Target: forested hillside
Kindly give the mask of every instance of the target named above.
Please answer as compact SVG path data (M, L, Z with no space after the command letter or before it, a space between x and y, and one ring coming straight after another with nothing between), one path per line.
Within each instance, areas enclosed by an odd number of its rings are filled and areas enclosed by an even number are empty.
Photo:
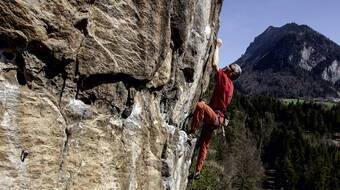
M261 96L247 96L235 92L232 103L229 108L230 125L226 131L226 139L217 131L211 142L207 164L202 172L203 177L193 182L188 189L279 189L338 190L340 186L340 164L339 141L336 141L336 135L340 130L340 105L331 107L310 102L284 105L279 99Z

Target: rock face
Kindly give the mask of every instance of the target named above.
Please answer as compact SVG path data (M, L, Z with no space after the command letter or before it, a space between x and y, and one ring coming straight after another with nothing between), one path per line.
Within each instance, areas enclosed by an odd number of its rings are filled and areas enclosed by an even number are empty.
M0 189L185 189L192 150L187 141L186 133L181 130L183 122L208 85L211 69L210 62L212 58L213 46L219 23L218 17L222 2L218 0L207 1L203 0L140 1L130 0L54 0L50 1L6 0L0 2L0 132Z
M238 89L246 93L272 95L282 97L305 97L310 98L323 97L340 98L340 46L330 40L324 36L305 25L298 25L294 23L290 23L280 27L269 27L251 43L242 57L235 62L239 64L243 67L244 73L236 85Z

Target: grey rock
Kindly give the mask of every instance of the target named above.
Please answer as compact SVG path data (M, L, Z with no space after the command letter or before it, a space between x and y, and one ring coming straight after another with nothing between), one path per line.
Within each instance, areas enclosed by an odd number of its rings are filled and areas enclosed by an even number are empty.
M247 49L244 55L239 58L235 63L240 64L243 69L244 73L236 83L237 89L245 93L252 94L258 94L290 98L307 98L338 99L340 95L339 81L340 77L339 63L340 55L340 46L306 25L299 25L292 22L281 27L270 27L254 39Z
M218 18L222 2L218 0L209 1L199 0L148 1L74 0L31 1L27 0L0 1L0 125L0 164L5 167L0 168L0 189L185 189L193 147L186 142L186 134L181 128L185 117L192 109L203 93L209 82L213 49L219 22ZM23 163L20 158L22 150L30 152Z

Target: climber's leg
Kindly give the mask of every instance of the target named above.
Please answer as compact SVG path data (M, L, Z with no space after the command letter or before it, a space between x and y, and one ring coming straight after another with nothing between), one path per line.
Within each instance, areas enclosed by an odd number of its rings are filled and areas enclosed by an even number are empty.
M196 107L193 116L193 120L190 133L193 133L198 129L199 125L203 123L206 124L217 124L217 116L215 112L206 104L203 102L198 102L196 105Z
M209 142L212 136L213 132L213 130L211 126L205 125L202 130L200 140L200 146L199 153L195 169L196 173L198 173L200 172L205 161L209 146Z

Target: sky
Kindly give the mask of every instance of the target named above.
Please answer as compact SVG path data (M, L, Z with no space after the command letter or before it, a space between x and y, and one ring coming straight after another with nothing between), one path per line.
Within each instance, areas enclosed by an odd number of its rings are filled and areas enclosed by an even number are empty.
M263 32L271 25L277 27L294 22L298 24L304 24L309 26L320 33L324 35L336 43L340 45L340 0L224 0L222 10L220 16L220 27L218 35L223 41L223 44L220 51L220 60L221 68L237 60L245 51L254 38Z

